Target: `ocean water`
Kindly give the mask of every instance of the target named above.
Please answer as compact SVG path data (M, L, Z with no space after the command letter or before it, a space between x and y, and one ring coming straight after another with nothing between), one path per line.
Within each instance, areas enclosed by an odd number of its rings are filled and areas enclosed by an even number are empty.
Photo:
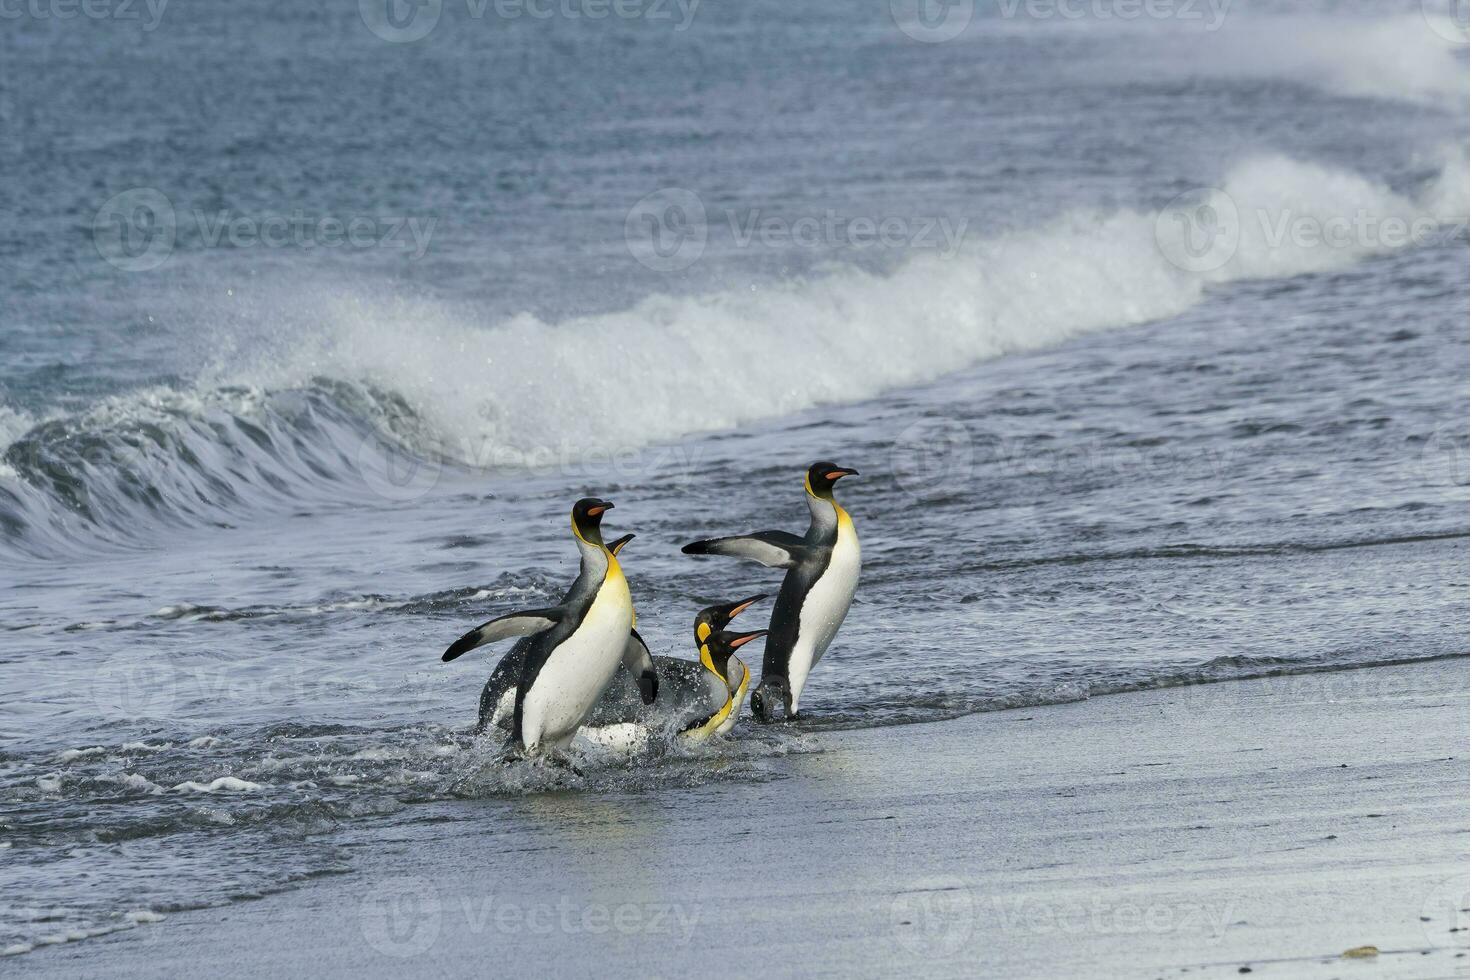
M353 868L343 838L387 834L434 801L562 790L672 793L707 780L764 778L771 758L830 746L852 727L889 727L1142 687L1470 654L1470 340L1465 333L1470 232L1470 32L1418 4L1175 4L1173 16L1113 17L1119 6L950 5L745 0L591 6L428 3L411 19L365 3L208 2L26 8L0 27L0 429L0 950L16 953L264 894ZM584 775L503 770L468 731L497 650L439 664L442 647L481 619L555 597L576 569L566 512L588 492L616 500L608 529L639 534L624 554L643 632L658 654L685 655L696 609L777 584L766 569L679 555L692 537L804 523L801 471L819 457L862 470L839 494L864 536L864 578L848 622L803 695L810 722L770 731L743 722L730 742L694 754L658 744L629 759L588 748Z

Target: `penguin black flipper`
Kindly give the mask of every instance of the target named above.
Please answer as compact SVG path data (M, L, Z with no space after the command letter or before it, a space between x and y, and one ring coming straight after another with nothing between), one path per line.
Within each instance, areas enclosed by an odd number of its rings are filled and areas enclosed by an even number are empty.
M654 703L658 692L658 676L651 653L636 629L631 631L623 654L623 664L636 679L642 701L645 705Z
M535 639L535 635L518 640L495 668L482 690L476 734L489 730L494 723L509 731L513 708L515 687L519 681L526 657ZM511 697L510 705L503 705L508 691ZM502 704L506 710L501 713Z
M779 530L767 530L744 535L696 541L682 547L682 553L695 555L714 554L753 560L768 567L789 569L801 563L811 551L804 538L788 532Z
M449 662L482 645L504 639L527 636L549 629L562 621L567 611L562 607L551 607L545 609L525 610L492 619L468 632L451 644L442 656L442 662Z

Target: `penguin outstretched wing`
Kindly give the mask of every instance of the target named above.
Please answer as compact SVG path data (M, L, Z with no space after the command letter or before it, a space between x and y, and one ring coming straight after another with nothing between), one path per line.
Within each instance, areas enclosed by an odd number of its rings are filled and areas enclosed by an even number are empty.
M565 608L559 606L542 609L520 611L490 620L465 634L449 646L442 656L442 662L449 662L482 645L513 637L529 636L551 628L563 620L566 614Z
M656 700L658 689L658 676L649 650L636 630L632 630L624 650L622 662L637 681L641 698L644 704L652 704Z
M743 535L696 541L682 547L682 553L696 555L713 554L754 560L768 567L781 568L790 568L800 563L809 554L809 547L803 538L789 532L778 530L769 530Z

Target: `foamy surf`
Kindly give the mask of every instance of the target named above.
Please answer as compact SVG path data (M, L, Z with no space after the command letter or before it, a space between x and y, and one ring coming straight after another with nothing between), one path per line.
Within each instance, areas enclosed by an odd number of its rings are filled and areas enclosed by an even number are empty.
M863 400L895 388L922 383L982 360L1058 344L1088 332L1126 327L1178 315L1200 302L1208 286L1336 270L1383 252L1432 244L1461 230L1459 216L1470 210L1470 167L1461 148L1439 150L1432 178L1398 190L1379 177L1277 155L1254 156L1230 168L1215 186L1184 193L1161 211L1074 211L1036 229L968 242L954 256L920 255L886 275L847 266L818 277L692 296L653 295L624 311L552 322L527 314L486 325L465 309L407 298L376 302L340 292L291 297L293 311L261 298L258 315L302 325L243 362L214 368L190 391L149 390L106 400L83 414L44 421L13 437L5 453L0 500L10 538L23 538L39 523L72 537L75 527L55 514L83 515L94 527L127 533L145 507L162 520L199 523L324 486L359 480L357 454L374 437L398 442L419 456L487 469L565 463L787 415L817 406ZM0 418L13 434L22 415Z
M886 276L849 267L815 279L688 297L652 296L626 311L551 323L526 314L487 328L446 307L404 301L380 309L348 296L328 302L315 342L249 377L266 387L300 385L313 371L362 380L400 394L432 427L446 453L473 466L537 465L742 425L823 405L864 400L892 388L923 382L987 358L1054 345L1084 333L1153 321L1179 314L1199 302L1206 286L1244 279L1283 278L1342 267L1376 253L1425 242L1358 240L1314 246L1292 232L1300 217L1322 224L1364 213L1374 220L1428 221L1447 232L1470 199L1470 169L1461 150L1440 151L1436 177L1412 193L1395 193L1382 179L1283 156L1254 156L1229 169L1218 185L1241 216L1238 245L1223 265L1202 272L1175 261L1164 212L1073 212L1035 230L973 242L951 258L922 254ZM720 378L720 383L691 388L692 378Z

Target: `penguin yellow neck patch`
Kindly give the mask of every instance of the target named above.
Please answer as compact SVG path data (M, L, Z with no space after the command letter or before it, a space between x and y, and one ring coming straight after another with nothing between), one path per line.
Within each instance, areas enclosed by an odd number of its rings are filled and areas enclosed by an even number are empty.
M725 676L715 667L707 645L702 644L700 648L700 658L701 662L709 671L713 673L723 681Z

